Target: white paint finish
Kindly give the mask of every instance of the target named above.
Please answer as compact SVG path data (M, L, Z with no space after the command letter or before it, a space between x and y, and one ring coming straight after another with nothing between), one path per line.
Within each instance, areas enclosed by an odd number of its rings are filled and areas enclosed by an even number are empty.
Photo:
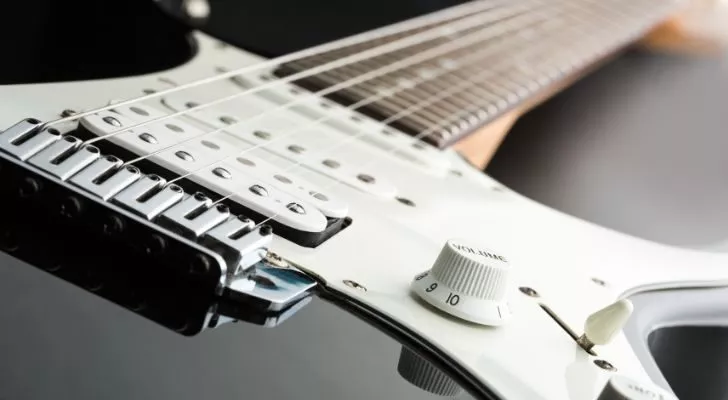
M306 179L349 204L353 225L316 249L305 249L277 237L272 249L324 277L330 285L389 315L424 336L507 399L595 399L610 374L596 367L588 356L538 307L538 300L547 304L567 323L578 330L590 314L625 295L652 288L728 285L728 255L669 247L624 235L557 212L509 191L492 190L501 185L467 166L456 154L447 151L448 163L464 176L434 175L403 164L360 141L353 141L340 149L332 150L337 157L347 156L353 172L360 161L367 162L367 173L387 178L399 195L413 200L418 206L410 208L389 197L372 195L347 184L336 185L329 176L301 169L286 172L293 174L306 173ZM504 253L513 266L516 285L533 287L543 296L537 300L512 291L510 304L514 315L509 324L494 329L460 321L426 307L409 290L413 276L428 269L446 239L458 236ZM212 74L216 65L233 66L255 63L259 59L230 48L221 50L200 34L201 55L187 65L163 74L102 81L8 86L0 88L0 126L8 126L27 116L50 120L66 107L79 109L107 103L108 97L121 98L140 94L144 87L163 87L156 79L162 75L180 83ZM619 368L619 372L642 381L649 379L625 338L621 333L611 344L596 349L600 356ZM341 284L344 279L352 279L369 288L367 292L358 291ZM266 182L240 173L246 184ZM593 276L608 282L606 287L597 286L590 280ZM286 164L279 159L262 157L278 166ZM161 153L160 158L174 165L169 153ZM187 144L180 146L193 152L203 149ZM233 90L220 81L221 93ZM327 136L346 138L329 130ZM220 134L219 140L235 140Z

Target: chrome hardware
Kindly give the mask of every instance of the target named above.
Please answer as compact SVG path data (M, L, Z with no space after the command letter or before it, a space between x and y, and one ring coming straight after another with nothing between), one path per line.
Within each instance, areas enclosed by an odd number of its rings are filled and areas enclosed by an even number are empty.
M136 181L123 190L111 199L116 203L125 207L149 220L154 218L161 213L178 202L183 198L184 193L182 189L175 185L165 185L166 181L162 178L155 175L147 175Z
M230 313L219 313L220 319L231 318L272 326L283 321L310 301L310 292L318 283L304 273L283 262L271 264L266 258L273 235L269 225L257 226L253 221L243 217L231 217L229 209L223 204L215 204L203 194L187 195L182 188L155 175L144 175L136 168L111 155L101 155L98 148L84 144L74 136L61 136L52 131L38 131L42 124L34 120L25 120L0 133L0 166L15 184L8 187L0 187L0 195L8 194L33 216L30 223L19 219L10 211L6 210L4 217L32 232L36 230L43 232L43 240L69 243L84 235L95 240L114 257L114 274L132 274L135 281L144 280L148 274L151 282L165 281L171 288L191 288L195 294L214 294L215 307L223 303ZM178 309L191 301L184 290L171 290L168 295L178 299L171 314L185 314ZM85 257L75 250L52 256L69 261L69 268L86 268L75 259ZM181 328L177 319L161 319L161 323L186 334L204 329L205 325L197 325L193 328ZM33 185L26 190L41 194L38 201L25 201L17 193L26 181ZM152 287L132 288L127 291L146 290L146 296L161 295L165 288ZM154 263L130 266L130 260L137 261L138 257L151 257ZM70 282L88 288L87 274L78 274L78 279ZM59 226L46 223L47 215L56 219L60 210L63 217ZM20 257L35 263L31 252ZM51 273L53 265L37 264ZM223 177L231 172L221 168Z
M207 231L218 225L227 219L230 215L229 211L225 206L211 207L212 201L201 193L189 196L166 211L161 215L158 222L160 225L168 227L186 237L195 238L199 237Z
M220 254L228 265L228 278L229 282L235 277L248 269L265 257L267 250L272 238L272 229L266 225L256 228L252 220L240 218L232 218L209 230L203 237L202 244Z
M62 180L66 180L94 161L99 158L99 149L93 146L87 146L79 147L80 140L72 136L64 136L62 140L56 141L30 158L28 162L46 171ZM67 155L66 159L58 160Z
M291 211L298 214L305 214L306 212L305 210L300 204L296 203L289 203L286 207Z
M119 169L123 162L114 156L106 156L97 159L86 168L70 178L70 182L98 197L104 200L108 200L112 197L137 180L141 175L137 168L130 166Z
M315 280L294 267L280 268L265 262L260 262L255 265L252 273L233 279L228 286L228 294L233 300L241 296L249 303L252 298L255 306L269 312L281 311L291 307L295 307L298 301L309 296L311 291L317 284Z
M19 159L24 161L59 138L59 134L55 134L46 130L38 131L41 126L40 122L34 119L27 119L17 123L9 128L0 133L0 149L4 150Z

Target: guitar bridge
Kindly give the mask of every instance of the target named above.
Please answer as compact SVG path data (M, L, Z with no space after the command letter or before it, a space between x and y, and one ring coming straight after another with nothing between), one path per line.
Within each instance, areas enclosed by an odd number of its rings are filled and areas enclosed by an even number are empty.
M201 193L190 194L157 175L144 173L113 156L102 154L97 147L84 144L77 138L44 129L40 121L27 119L0 133L0 192L5 207L0 207L0 250L185 334L192 334L219 323L221 318L229 320L243 319L264 324L283 319L274 314L290 315L312 291L317 283L294 267L281 268L280 274L293 276L299 285L284 287L279 293L259 288L258 280L276 267L265 260L273 237L271 226L257 224L248 216L234 214L223 204L214 205L210 199ZM223 310L233 310L234 315L222 316L217 312L218 304L224 304ZM194 309L193 316L184 313Z

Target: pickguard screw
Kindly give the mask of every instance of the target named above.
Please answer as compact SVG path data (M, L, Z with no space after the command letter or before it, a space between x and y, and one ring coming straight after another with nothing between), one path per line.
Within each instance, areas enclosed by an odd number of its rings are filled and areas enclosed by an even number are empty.
M360 284L354 281L350 280L343 280L343 283L347 286L356 289L364 291L367 291L367 288Z
M606 282L598 278L591 278L592 282L600 286L606 286Z
M71 109L65 109L60 113L61 117L68 117L72 116L76 114L76 111L75 111Z
M529 287L519 287L519 290L524 294L525 294L530 297L539 297L539 293L534 289Z
M617 371L617 368L607 361L605 360L597 359L593 361L595 362L594 363L601 368L608 371Z

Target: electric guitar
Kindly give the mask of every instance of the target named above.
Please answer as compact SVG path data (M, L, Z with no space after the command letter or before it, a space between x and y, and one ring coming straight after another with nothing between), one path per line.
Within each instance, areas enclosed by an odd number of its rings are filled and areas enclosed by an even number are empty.
M256 12L241 15L227 32L213 33L206 21L230 15L213 1L139 1L110 5L98 2L14 4L25 11L0 29L9 51L0 68L0 194L0 250L25 264L2 262L0 278L5 307L4 344L52 329L81 336L91 327L81 305L100 304L121 330L150 319L144 340L110 331L88 337L91 359L120 345L128 348L103 362L131 366L102 377L103 368L71 373L73 354L48 336L34 344L0 348L8 364L0 366L0 398L109 397L103 382L127 379L151 383L113 389L120 397L208 396L220 383L246 379L244 386L223 396L283 398L425 398L441 396L493 399L694 399L709 393L674 378L682 353L697 334L681 341L674 326L711 325L706 304L725 295L727 255L667 246L632 237L557 212L509 190L481 171L515 118L630 45L648 43L664 49L710 49L716 46L672 18L694 9L684 2L656 0L482 0L444 4L371 27L353 22L345 37L296 38L296 12L274 24L255 24ZM221 339L204 353L248 361L242 370L229 367L206 374L192 348ZM315 323L318 310L329 310L341 324L335 330ZM24 318L33 298L43 303L48 317ZM29 361L50 364L44 357L64 363L37 374ZM342 382L346 368L361 368L361 381ZM37 331L22 328L55 320L62 312L68 316ZM88 292L72 307L62 307L81 292ZM315 389L328 384L337 390Z

